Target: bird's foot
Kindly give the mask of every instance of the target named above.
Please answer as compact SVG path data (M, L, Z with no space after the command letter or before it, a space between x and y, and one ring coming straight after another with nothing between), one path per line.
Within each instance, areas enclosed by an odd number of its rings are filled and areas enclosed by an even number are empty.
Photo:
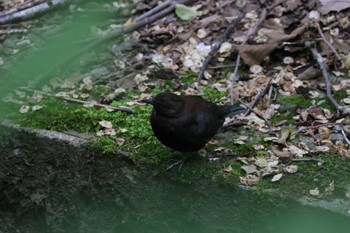
M176 161L165 169L167 171L173 168L174 167L179 166L178 169L180 171L184 163L187 159L187 157L179 160L176 160Z

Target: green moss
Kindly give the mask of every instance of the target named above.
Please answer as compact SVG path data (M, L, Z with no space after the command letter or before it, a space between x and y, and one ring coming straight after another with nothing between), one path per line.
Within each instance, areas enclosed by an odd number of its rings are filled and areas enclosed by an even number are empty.
M219 90L209 87L204 87L202 90L204 97L205 98L212 101L218 100L223 97L227 97L227 93L218 91Z
M348 97L347 91L345 90L340 90L335 92L333 97L338 101L342 101L341 100Z
M335 191L330 195L344 198L345 193L348 189L350 177L350 170L348 167L349 159L331 155L322 155L316 157L324 161L324 165L319 166L316 161L300 162L294 162L293 165L297 165L299 168L297 173L291 174L284 173L282 179L276 184L269 181L269 177L262 178L265 180L264 188L275 188L278 183L279 192L282 194L291 195L297 197L305 195L309 195L309 190L317 188L320 190L320 197L326 197L325 188L328 187L331 182L334 181Z
M304 108L310 107L312 105L311 103L311 99L305 99L302 95L296 94L295 95L287 96L283 96L279 97L278 101L281 105L288 106L292 106Z

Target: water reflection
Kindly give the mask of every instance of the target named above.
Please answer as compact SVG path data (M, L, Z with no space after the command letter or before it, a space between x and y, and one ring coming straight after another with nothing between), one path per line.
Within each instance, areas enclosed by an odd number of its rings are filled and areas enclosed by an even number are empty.
M181 185L158 180L152 183L153 187L143 190L136 190L128 196L120 197L107 197L96 200L90 200L86 197L85 201L81 202L78 209L70 217L65 219L64 232L153 232L185 233L208 232L262 233L267 232L304 233L316 232L320 233L333 232L349 232L350 226L349 218L318 208L302 206L294 202L284 200L270 196L258 194L237 189L210 184L201 184Z

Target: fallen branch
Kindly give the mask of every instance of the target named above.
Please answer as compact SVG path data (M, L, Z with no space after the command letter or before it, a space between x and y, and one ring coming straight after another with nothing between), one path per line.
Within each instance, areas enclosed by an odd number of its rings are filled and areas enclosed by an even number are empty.
M350 145L350 141L347 137L347 136L343 127L341 129L342 136L343 134L344 140L348 143L346 144Z
M13 14L13 13L21 11L32 7L36 5L40 4L46 0L33 0L35 1L26 2L22 2L24 3L15 6L8 10L1 12L0 13L0 17L4 17L2 16Z
M256 34L258 28L263 22L266 19L267 15L267 11L265 7L261 12L259 18L259 19L248 31L244 40L241 44L242 45L246 44L249 38L255 34ZM231 76L230 78L231 82L230 91L230 99L232 105L233 103L233 88L237 79L238 68L240 64L240 56L238 53L236 60L236 65L234 71Z
M136 17L136 20L137 22L142 20L162 10L167 7L173 2L175 1L173 0L168 0L160 4L148 11L142 15L138 17Z
M216 53L220 47L221 45L225 40L232 32L245 15L245 13L240 13L240 14L226 29L222 35L217 42L216 44L215 42L210 52L206 58L205 59L198 75L196 81L199 82L203 77L209 63Z
M339 104L337 102L333 97L332 94L332 85L330 81L329 76L324 64L322 56L320 54L314 46L314 43L310 42L305 42L305 46L310 49L311 53L312 53L313 57L317 62L322 73L326 87L326 95L328 99L334 106L337 110L338 111L345 115L349 115L350 113L350 109L347 109Z
M335 55L338 60L341 60L340 56L336 50L332 45L326 38L323 33L321 28L318 22L317 23L317 28L320 35L322 39L326 44L332 51Z
M9 34L17 34L24 33L28 33L28 30L26 29L3 29L5 30L0 30L0 35Z
M113 106L96 103L92 103L88 101L85 101L68 97L58 96L43 91L35 90L25 87L20 88L24 90L25 90L39 93L46 96L62 99L67 101L82 104L87 105L91 105L97 107L115 110L115 111L119 111L126 112L134 114L135 112L134 110L128 107L115 107Z
M342 125L341 123L325 123L323 124L316 125L310 126L303 126L301 127L296 131L290 135L290 139L291 138L295 136L301 132L307 131L307 130L311 129L315 129L326 126L329 126Z
M21 21L32 17L38 14L45 12L54 8L55 7L66 4L72 1L73 0L49 0L51 1L43 2L38 4L34 4L30 7L23 10L6 15L0 17L0 24L8 23L10 22L17 21Z

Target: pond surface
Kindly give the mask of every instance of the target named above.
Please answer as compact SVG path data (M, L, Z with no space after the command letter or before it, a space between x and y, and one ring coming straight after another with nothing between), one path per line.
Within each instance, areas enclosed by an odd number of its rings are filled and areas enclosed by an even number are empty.
M196 233L200 232L269 233L279 232L290 233L327 233L331 232L348 233L350 228L350 218L328 211L319 208L303 206L293 201L288 201L268 195L259 195L255 192L243 190L236 188L212 184L184 184L174 183L166 179L151 180L139 185L140 190L130 190L129 196L118 195L118 191L112 190L104 195L96 199L84 194L75 198L74 207L68 205L66 215L62 216L61 222L56 227L48 226L40 216L45 216L43 212L26 213L21 217L26 225L30 220L33 230L24 232L94 232L98 233L131 232L143 232Z

